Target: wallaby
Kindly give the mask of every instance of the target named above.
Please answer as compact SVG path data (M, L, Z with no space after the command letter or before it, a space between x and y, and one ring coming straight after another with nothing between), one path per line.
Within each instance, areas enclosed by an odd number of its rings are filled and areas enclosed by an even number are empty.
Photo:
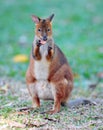
M47 100L54 100L54 104L53 109L48 112L49 113L51 114L59 112L61 104L65 104L67 103L70 96L71 92L73 88L73 75L70 67L68 63L66 58L63 53L59 48L57 45L55 45L52 35L52 20L54 16L54 14L51 15L51 16L46 19L42 19L34 15L32 15L32 19L35 23L36 25L34 41L33 41L29 67L28 67L26 75L26 80L29 92L32 98L33 107L40 107L40 99Z

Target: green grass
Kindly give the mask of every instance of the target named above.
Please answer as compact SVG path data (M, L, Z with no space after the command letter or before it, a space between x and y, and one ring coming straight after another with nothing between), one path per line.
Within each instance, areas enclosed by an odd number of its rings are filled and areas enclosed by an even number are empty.
M26 1L22 0L22 1L11 0L9 1L0 1L0 15L1 19L0 20L0 76L9 76L17 78L24 78L28 63L14 63L12 60L13 56L17 54L25 54L29 56L34 35L34 24L31 19L31 14L35 14L41 17L48 17L51 13L55 13L55 15L53 23L53 35L56 43L62 50L66 55L67 58L74 73L76 73L81 76L80 77L88 78L95 77L96 79L96 74L102 71L103 71L103 61L102 63L103 55L103 50L102 48L102 52L98 50L102 47L103 41L102 35L103 33L103 13L102 15L103 9L103 1L101 0L96 1L92 0L69 0L65 2L63 1L65 0L54 0L50 1L44 0ZM23 35L27 37L27 45L23 46L19 44L19 38Z

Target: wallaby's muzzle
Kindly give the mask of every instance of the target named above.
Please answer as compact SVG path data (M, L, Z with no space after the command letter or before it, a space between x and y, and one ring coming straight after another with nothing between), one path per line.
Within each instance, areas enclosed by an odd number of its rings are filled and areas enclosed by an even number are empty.
M47 41L47 36L43 36L43 40L46 41Z

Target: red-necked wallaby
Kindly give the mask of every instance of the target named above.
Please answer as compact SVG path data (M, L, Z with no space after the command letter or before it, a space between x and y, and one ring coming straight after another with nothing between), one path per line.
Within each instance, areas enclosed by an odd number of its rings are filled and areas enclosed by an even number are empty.
M55 113L60 111L60 107L61 103L65 103L67 102L72 90L73 86L73 77L72 72L65 57L63 53L54 43L54 41L52 35L52 23L51 23L54 16L54 14L52 14L49 18L45 19L40 19L39 17L32 15L32 19L35 23L36 24L35 35L32 47L32 51L30 59L30 63L26 74L26 82L27 80L28 89L32 98L33 106L34 107L40 107L40 99L47 100L54 100L54 105L53 110L50 111L50 113Z
M54 100L54 104L53 109L48 112L52 114L60 111L60 107L62 103L66 103L68 100L70 96L71 92L73 88L73 75L70 67L68 63L66 58L61 50L55 44L52 35L52 23L51 23L54 16L54 14L52 14L49 18L45 19L40 19L39 17L32 15L32 19L35 23L36 24L35 35L32 47L32 50L30 58L30 62L26 75L26 80L28 87L29 92L32 98L33 106L34 107L40 107L40 99L47 100Z

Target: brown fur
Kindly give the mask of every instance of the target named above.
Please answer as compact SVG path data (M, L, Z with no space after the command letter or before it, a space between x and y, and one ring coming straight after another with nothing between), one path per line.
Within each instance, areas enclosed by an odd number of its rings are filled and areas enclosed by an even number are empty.
M54 105L53 110L52 110L48 112L52 114L60 111L60 107L61 103L65 103L67 102L73 87L73 77L72 72L64 55L60 49L54 44L52 37L52 29L51 22L52 18L50 17L44 20L43 18L41 21L41 19L35 16L34 15L33 19L36 23L36 29L35 34L36 36L34 40L33 45L32 52L30 58L30 62L26 75L26 80L28 87L29 92L32 98L33 103L33 107L40 107L40 99L44 99L46 100L50 99L54 100ZM43 37L44 33L47 37L47 43L44 45L39 46L36 44L38 39ZM39 33L38 29L42 29L41 30ZM49 31L48 32L48 27L51 30ZM44 67L42 70L42 66ZM43 70L43 74L42 72ZM44 77L43 75L44 73Z
M36 25L36 27L35 34L39 37L41 37L42 34L43 36L44 30L48 36L51 37L52 35L52 26L49 20L45 20L44 22L44 20L40 20L39 24ZM42 28L42 32L38 32L39 27L40 28ZM48 32L47 29L49 28L51 31Z

